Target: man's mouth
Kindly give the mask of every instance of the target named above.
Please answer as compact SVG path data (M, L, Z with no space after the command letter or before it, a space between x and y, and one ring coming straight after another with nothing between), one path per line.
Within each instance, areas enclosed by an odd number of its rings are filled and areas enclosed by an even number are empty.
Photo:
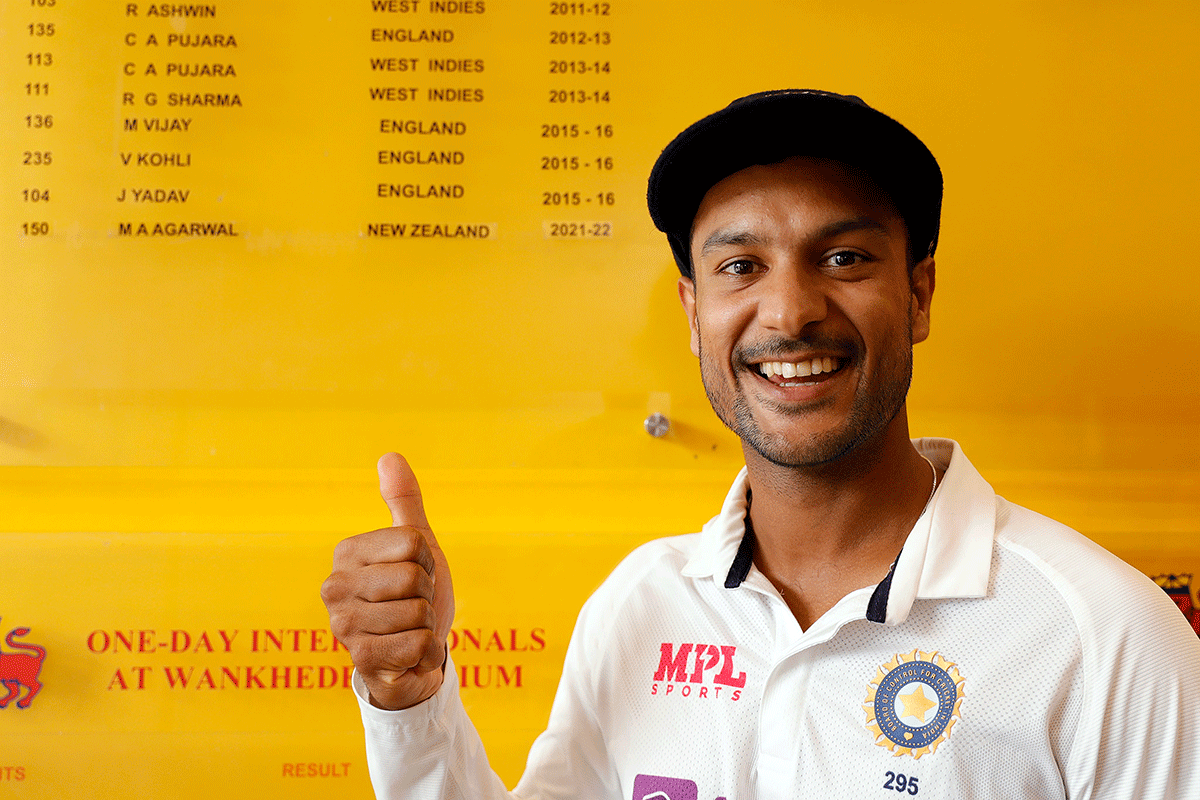
M795 362L779 361L763 362L753 365L757 372L773 384L784 387L805 385L814 382L813 377L836 372L845 364L843 359L832 357L818 357Z

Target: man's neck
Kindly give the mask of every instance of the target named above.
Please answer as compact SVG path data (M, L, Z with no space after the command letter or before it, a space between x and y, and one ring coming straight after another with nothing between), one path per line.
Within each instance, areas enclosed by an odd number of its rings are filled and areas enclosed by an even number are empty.
M866 443L838 460L818 467L786 468L767 461L755 452L746 452L752 498L751 517L756 537L755 564L778 589L804 629L851 591L882 581L929 498L933 482L933 470L910 442L903 410L875 442Z

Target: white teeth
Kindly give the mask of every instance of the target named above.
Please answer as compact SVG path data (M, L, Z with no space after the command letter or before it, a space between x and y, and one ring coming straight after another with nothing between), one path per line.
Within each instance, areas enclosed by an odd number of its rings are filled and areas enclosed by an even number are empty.
M787 362L763 362L759 364L760 371L767 378L778 376L785 378L806 377L835 371L839 365L836 359L829 357L820 357L807 361L795 363Z

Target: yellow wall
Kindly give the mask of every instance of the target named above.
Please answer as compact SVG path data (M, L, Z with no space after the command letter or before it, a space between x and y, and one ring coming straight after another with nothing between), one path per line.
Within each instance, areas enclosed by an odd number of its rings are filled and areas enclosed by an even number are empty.
M953 435L1002 494L1072 524L1151 574L1200 572L1199 382L1191 365L1200 346L1200 272L1195 247L1200 18L1193 3L960 3L706 2L480 2L481 14L375 12L370 2L216 2L216 18L147 17L149 4L19 0L0 9L3 149L0 186L0 535L10 566L0 587L0 635L27 626L23 640L45 647L44 689L26 709L0 708L0 788L32 796L295 796L369 796L355 707L344 688L295 688L342 669L346 654L330 651L317 590L337 539L387 523L371 472L381 451L402 449L418 470L460 590L458 630L497 632L501 647L473 649L464 635L455 659L494 677L492 687L465 689L501 776L515 783L529 742L543 724L576 608L618 559L640 540L695 529L714 511L741 453L706 408L675 296L671 256L643 210L644 179L659 149L685 124L748 91L793 85L854 93L909 125L937 154L947 180L932 339L919 347L910 409L915 435ZM371 224L487 224L487 240L417 240L370 236ZM224 222L238 235L214 238L122 235L120 223ZM463 185L462 199L379 199L379 183ZM463 122L462 137L381 134L381 119ZM403 149L463 153L460 165L383 166L378 153ZM401 44L371 41L373 29L453 31L453 42ZM167 107L169 93L238 94L240 107ZM552 239L547 225L575 220L612 226L607 238ZM167 64L234 66L234 77L167 76ZM185 203L132 203L132 189L188 190ZM234 48L181 48L166 37L235 36ZM482 103L431 102L430 88L478 89ZM429 59L482 61L482 72L430 74ZM640 426L651 410L671 416L673 434L655 441ZM226 685L274 667L289 689ZM186 154L189 167L137 166L137 153ZM415 73L372 70L371 58L417 58ZM371 87L417 88L415 101L372 101ZM145 133L145 119L190 119L187 132ZM167 673L189 667L202 688L171 688ZM581 192L578 206L543 205L544 192ZM580 170L541 169L543 157L579 157ZM543 138L546 124L581 125L577 138ZM293 763L326 765L327 777L292 777ZM553 61L585 62L587 73L550 74ZM558 31L589 36L587 44L550 44ZM50 202L30 202L25 190L50 189ZM49 153L50 165L26 165L26 153ZM550 103L555 90L588 102Z

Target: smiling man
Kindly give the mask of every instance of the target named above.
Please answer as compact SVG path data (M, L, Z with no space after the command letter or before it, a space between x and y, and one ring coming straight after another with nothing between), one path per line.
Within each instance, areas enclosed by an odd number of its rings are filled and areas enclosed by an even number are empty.
M942 184L940 168L926 147L907 129L853 97L813 91L780 91L745 97L686 129L663 151L651 175L648 198L654 223L666 233L680 271L679 292L705 388L716 414L741 437L746 461L719 513L699 533L651 542L627 557L580 612L547 730L535 743L516 797L698 800L815 797L1089 798L1096 800L1200 797L1200 642L1159 587L1078 534L995 495L952 440L909 440L905 401L912 374L912 346L929 336ZM334 631L353 656L373 783L380 797L449 798L505 797L459 700L456 681L443 679L454 598L448 566L422 510L416 479L394 453L380 461L381 486L394 526L342 541L323 591Z

